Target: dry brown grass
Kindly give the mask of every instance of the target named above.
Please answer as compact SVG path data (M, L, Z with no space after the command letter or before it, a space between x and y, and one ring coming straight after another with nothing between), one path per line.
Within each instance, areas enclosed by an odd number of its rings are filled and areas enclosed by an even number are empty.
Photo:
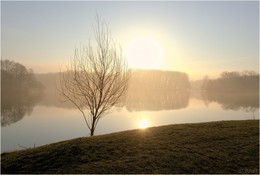
M193 124L188 124L172 125L150 128L143 130L134 130L104 135L85 138L79 138L34 148L8 153L2 153L1 158L2 163L1 166L2 173L70 173L74 174L79 173L141 173L168 173L172 174L177 173L224 173L239 173L243 174L248 173L259 173L259 120L248 120L246 121L227 121Z

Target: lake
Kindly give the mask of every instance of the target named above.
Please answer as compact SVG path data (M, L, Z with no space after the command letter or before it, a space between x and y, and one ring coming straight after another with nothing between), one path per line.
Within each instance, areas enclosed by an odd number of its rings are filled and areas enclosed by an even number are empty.
M247 98L238 93L234 96L238 98L227 96L229 100L205 100L199 94L181 93L175 93L171 91L166 91L138 92L128 94L126 105L122 107L116 107L106 116L100 120L95 131L95 135L105 134L109 133L141 128L145 125L149 127L173 124L205 122L227 120L238 120L259 119L259 110L258 95L252 95ZM50 95L45 97L37 104L26 107L20 107L19 109L11 108L5 113L1 115L1 150L2 152L15 150L37 146L74 138L89 136L89 132L83 117L79 111L72 106L74 105L67 103L61 103L56 99L55 95ZM243 99L247 100L243 103Z

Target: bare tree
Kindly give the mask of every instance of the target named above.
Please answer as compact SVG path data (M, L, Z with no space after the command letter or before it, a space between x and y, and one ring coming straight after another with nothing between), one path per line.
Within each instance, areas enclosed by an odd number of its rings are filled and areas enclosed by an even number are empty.
M90 135L93 137L98 121L110 111L113 106L122 104L124 101L128 85L129 73L126 61L123 59L121 49L119 49L112 39L106 23L97 16L96 19L96 25L93 27L94 29L95 42L93 44L90 40L85 47L76 48L74 56L69 63L65 72L60 71L60 84L59 93L63 100L72 102L82 114L90 131Z

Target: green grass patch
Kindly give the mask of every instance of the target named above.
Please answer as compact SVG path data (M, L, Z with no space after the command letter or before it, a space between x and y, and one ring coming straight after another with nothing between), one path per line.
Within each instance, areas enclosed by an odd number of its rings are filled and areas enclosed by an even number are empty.
M183 124L162 126L149 128L142 130L133 130L91 137L81 138L60 142L39 147L6 153L1 154L1 172L6 174L9 173L43 173L47 174L56 173L65 173L74 174L79 173L83 174L98 173L126 173L130 174L151 173L165 173L169 174L182 173L191 173L202 174L207 173L236 174L259 173L259 120L248 120L244 121L226 121L205 123L193 124Z

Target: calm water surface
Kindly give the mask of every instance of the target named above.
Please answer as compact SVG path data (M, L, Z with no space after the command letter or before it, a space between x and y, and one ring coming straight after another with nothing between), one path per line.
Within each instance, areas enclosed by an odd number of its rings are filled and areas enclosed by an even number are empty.
M176 95L172 98L163 96L163 101L157 100L155 101L152 96L145 100L140 100L134 99L131 104L121 108L114 108L111 113L99 121L95 134L97 135L121 131L140 128L140 123L145 122L149 127L154 126L158 126L172 124L205 122L227 120L236 120L259 119L259 113L258 104L252 107L252 104L236 106L213 101L209 102L206 102L201 99L192 97L188 98L180 98L181 100L176 99ZM3 118L1 130L1 150L2 152L20 149L24 149L20 146L27 147L33 147L60 141L80 137L88 136L89 132L84 120L79 111L71 107L55 105L46 105L48 102L43 102L32 108L31 111L26 114L21 118L13 120ZM156 96L154 98L160 99L160 97Z

